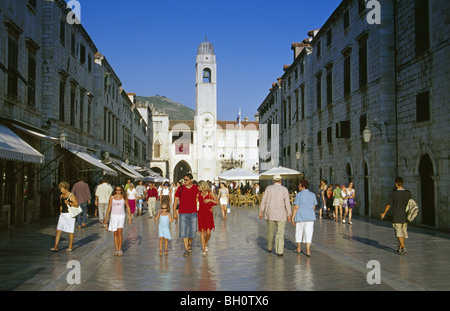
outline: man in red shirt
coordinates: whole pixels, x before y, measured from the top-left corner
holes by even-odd
[[[147,190],[147,201],[149,213],[149,217],[152,218],[155,214],[156,200],[157,202],[158,194],[157,189],[155,188],[153,183],[149,182],[148,185],[149,186]]]
[[[196,234],[197,230],[197,207],[196,198],[199,191],[198,187],[193,184],[193,176],[191,173],[187,173],[184,177],[184,184],[178,188],[177,192],[175,193],[174,206],[178,206],[177,205],[179,201],[179,212],[180,236],[183,240],[185,248],[184,256],[188,256],[191,252],[192,248],[192,241]]]

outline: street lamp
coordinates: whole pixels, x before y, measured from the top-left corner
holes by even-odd
[[[66,131],[62,130],[61,135],[60,133],[59,139],[60,141],[65,142],[67,140],[68,134],[64,132]]]
[[[299,166],[299,161],[301,157],[301,154],[299,150],[297,150],[296,154],[295,152],[295,157],[297,160],[297,168],[299,171],[300,164]]]
[[[368,125],[368,123],[362,133],[363,141],[363,142],[367,143],[370,142],[371,136],[371,131]]]

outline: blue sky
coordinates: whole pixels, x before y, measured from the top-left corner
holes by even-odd
[[[79,0],[81,7],[81,22],[99,50],[108,60],[121,80],[126,91],[143,96],[163,95],[195,110],[195,64],[198,45],[207,38],[214,45],[218,69],[218,120],[235,120],[240,107],[242,111],[242,118],[246,116],[253,120],[259,106],[268,94],[271,86],[283,73],[283,65],[291,64],[293,60],[292,42],[300,42],[306,38],[309,30],[320,28],[338,6],[341,0],[283,0],[276,1],[230,0],[168,0],[163,1],[143,0]]]

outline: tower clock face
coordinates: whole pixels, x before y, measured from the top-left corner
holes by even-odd
[[[213,126],[213,125],[215,121],[214,115],[212,113],[206,112],[201,115],[201,117],[200,121],[202,126],[205,127],[209,127]]]

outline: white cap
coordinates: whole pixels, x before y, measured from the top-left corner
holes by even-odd
[[[281,180],[281,175],[279,174],[277,174],[273,176],[273,180]]]

